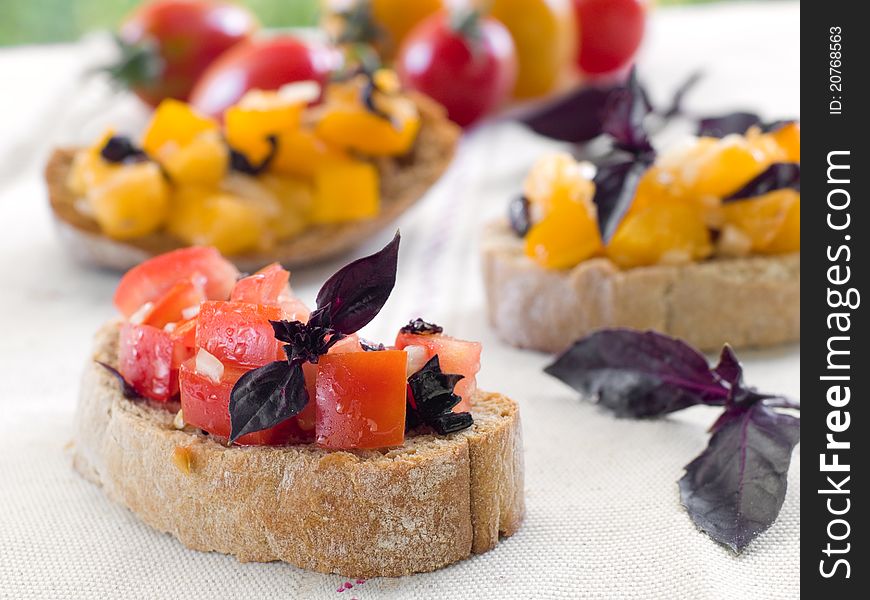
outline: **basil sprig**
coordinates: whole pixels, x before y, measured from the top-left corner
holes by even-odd
[[[711,428],[712,436],[706,449],[685,467],[685,473],[679,482],[682,503],[697,526],[715,540],[738,553],[775,521],[784,502],[792,450],[800,439],[800,418],[781,410],[799,408],[799,404],[779,396],[761,393],[744,384],[741,365],[729,345],[723,348],[718,365],[711,369],[703,355],[683,342],[658,333],[611,329],[595,333],[576,342],[544,370],[620,417],[639,418],[660,416],[695,405],[721,406],[725,409]]]
[[[272,321],[276,339],[283,341],[286,360],[273,362],[244,374],[234,386],[230,398],[229,409],[231,420],[231,443],[246,434],[270,428],[292,417],[302,411],[310,400],[305,385],[302,367],[305,362],[314,363],[336,343],[369,323],[380,311],[389,297],[395,285],[400,237],[398,231],[393,240],[377,253],[357,260],[342,268],[324,283],[317,296],[317,309],[313,311],[307,323],[299,321]]]

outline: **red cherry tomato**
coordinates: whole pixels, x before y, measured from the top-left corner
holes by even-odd
[[[114,304],[124,316],[128,317],[137,311],[147,302],[155,302],[174,285],[179,281],[193,279],[197,276],[205,277],[204,290],[206,298],[214,300],[222,300],[228,297],[238,277],[239,273],[233,264],[223,258],[216,249],[209,247],[189,247],[166,253],[150,259],[129,270],[121,279],[114,295]]]
[[[248,38],[257,28],[257,22],[251,12],[235,3],[210,0],[156,0],[142,5],[120,26],[119,37],[123,44],[134,47],[140,52],[139,56],[112,69],[112,73],[131,88],[147,104],[155,106],[165,98],[187,99],[195,83],[210,64],[229,48]]]
[[[427,361],[437,354],[442,372],[462,375],[465,377],[457,383],[454,392],[462,398],[461,402],[454,407],[453,412],[465,412],[471,409],[470,399],[477,388],[476,375],[480,368],[480,359],[482,348],[481,343],[461,340],[440,334],[424,335],[400,332],[397,337],[395,345],[397,349],[406,349],[410,346],[422,346],[427,352],[425,359]]]
[[[247,91],[254,89],[267,90],[276,90],[289,83],[301,81],[313,80],[324,86],[328,81],[330,74],[339,66],[341,59],[337,50],[321,43],[302,41],[288,35],[242,43],[224,54],[208,68],[191,93],[190,103],[202,113],[219,118],[227,108],[237,103]]]
[[[468,125],[495,109],[509,96],[516,82],[517,70],[516,50],[509,31],[494,18],[470,16],[456,23],[445,13],[437,13],[417,25],[408,35],[402,45],[397,62],[397,69],[405,86],[422,91],[446,107],[450,119],[463,126]]]
[[[620,70],[630,63],[642,41],[646,24],[647,0],[573,0],[580,33],[578,49],[577,64],[583,72],[593,75],[605,74]]]
[[[160,402],[167,402],[177,392],[177,381],[173,376],[172,364],[173,360],[173,343],[168,333],[153,326],[124,323],[121,327],[119,338],[118,370],[127,382],[142,396]]]
[[[245,302],[259,304],[276,304],[282,294],[287,295],[290,273],[277,263],[273,263],[251,275],[241,279],[237,282],[230,297],[230,301]]]
[[[406,369],[407,355],[404,351],[387,350],[372,352],[356,352],[329,354],[320,357],[317,367],[316,386],[316,439],[320,446],[333,449],[378,448],[401,445],[404,440],[406,402]]]
[[[283,313],[281,307],[274,305],[261,305],[239,302],[208,301],[201,304],[197,319],[196,342],[197,347],[205,349],[223,363],[253,367],[259,367],[276,360],[282,356],[281,344],[275,338],[270,320],[281,320]]]
[[[215,435],[228,438],[231,432],[229,409],[230,395],[233,387],[240,377],[245,373],[247,369],[225,364],[222,378],[217,382],[196,371],[196,360],[192,358],[181,365],[179,376],[181,406],[185,422]],[[306,386],[309,392],[309,401],[305,408],[298,415],[271,428],[241,436],[235,443],[241,445],[281,445],[290,442],[309,442],[314,440],[314,425],[315,413],[313,369],[306,369]]]

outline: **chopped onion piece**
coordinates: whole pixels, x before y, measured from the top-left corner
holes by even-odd
[[[428,360],[428,348],[420,345],[412,345],[404,347],[404,349],[407,354],[407,359],[406,376],[409,377],[423,368]]]
[[[205,376],[216,383],[220,383],[224,370],[224,365],[213,355],[204,349],[200,348],[197,353],[196,358],[196,372]]]
[[[154,306],[152,302],[146,302],[136,311],[130,316],[129,321],[130,323],[138,325],[142,324],[151,312]]]

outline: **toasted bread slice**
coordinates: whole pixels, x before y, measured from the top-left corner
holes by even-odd
[[[761,347],[800,340],[800,254],[707,260],[683,265],[660,265],[623,270],[604,257],[588,260],[569,270],[559,271],[542,269],[524,254],[522,241],[515,236],[505,222],[488,225],[483,236],[482,255],[489,319],[500,336],[511,345],[554,353],[562,351],[578,339],[601,328],[620,327],[654,330],[683,339],[701,350],[717,351],[725,342],[737,347]]]
[[[83,475],[101,486],[110,498],[128,507],[149,526],[170,533],[191,549],[234,554],[242,561],[285,561],[302,568],[359,577],[398,576],[433,570],[493,548],[501,536],[509,536],[519,528],[524,512],[522,442],[517,404],[502,395],[478,392],[473,401],[474,426],[446,437],[420,431],[410,434],[403,447],[381,451],[328,451],[309,444],[283,447],[229,447],[194,429],[177,430],[173,425],[174,414],[166,408],[125,399],[110,373],[92,360],[85,369],[75,426],[74,467]],[[109,323],[97,335],[94,359],[112,364],[116,361],[118,323]]]
[[[411,152],[401,157],[380,158],[375,161],[380,174],[381,212],[373,219],[330,225],[312,226],[297,236],[279,242],[268,252],[250,253],[227,257],[242,271],[252,272],[269,263],[278,262],[289,268],[310,264],[336,256],[351,249],[391,223],[425,194],[444,172],[452,159],[461,130],[446,118],[446,113],[440,105],[422,94],[410,93],[422,115],[420,131]],[[178,248],[184,244],[167,233],[161,232],[128,241],[113,240],[103,235],[97,223],[77,209],[78,198],[68,189],[67,182],[76,148],[55,149],[48,162],[45,171],[50,203],[59,235],[73,256],[85,262],[119,270],[127,270],[148,258]]]

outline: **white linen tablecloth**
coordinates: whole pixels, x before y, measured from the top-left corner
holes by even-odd
[[[382,314],[364,333],[388,341],[400,323],[418,314],[443,325],[451,334],[485,343],[480,386],[509,394],[521,403],[525,442],[527,517],[521,531],[492,551],[434,573],[361,583],[300,570],[284,564],[241,564],[231,557],[189,551],[171,537],[151,530],[72,471],[68,447],[80,373],[89,356],[91,335],[112,314],[111,295],[118,276],[73,263],[53,236],[40,169],[52,144],[90,140],[105,123],[143,114],[131,99],[112,101],[104,84],[83,80],[82,71],[105,46],[99,38],[72,45],[0,50],[0,341],[0,597],[21,600],[40,598],[325,598],[345,600],[448,598],[793,598],[799,596],[800,449],[795,451],[786,501],[777,523],[738,558],[697,531],[680,505],[677,484],[683,467],[704,448],[715,411],[699,407],[655,423],[617,420],[576,397],[571,390],[540,372],[549,357],[504,347],[487,327],[477,253],[481,223],[501,213],[532,159],[553,146],[509,124],[489,125],[467,136],[450,174],[400,221],[403,238],[398,286]],[[799,3],[756,3],[659,10],[654,17],[640,72],[660,99],[695,68],[707,73],[688,105],[705,113],[735,108],[756,108],[769,118],[799,115]],[[799,347],[742,353],[749,383],[799,398]],[[337,261],[293,275],[294,288],[310,302],[323,279],[345,261]],[[386,232],[355,254],[380,247],[390,236]]]

